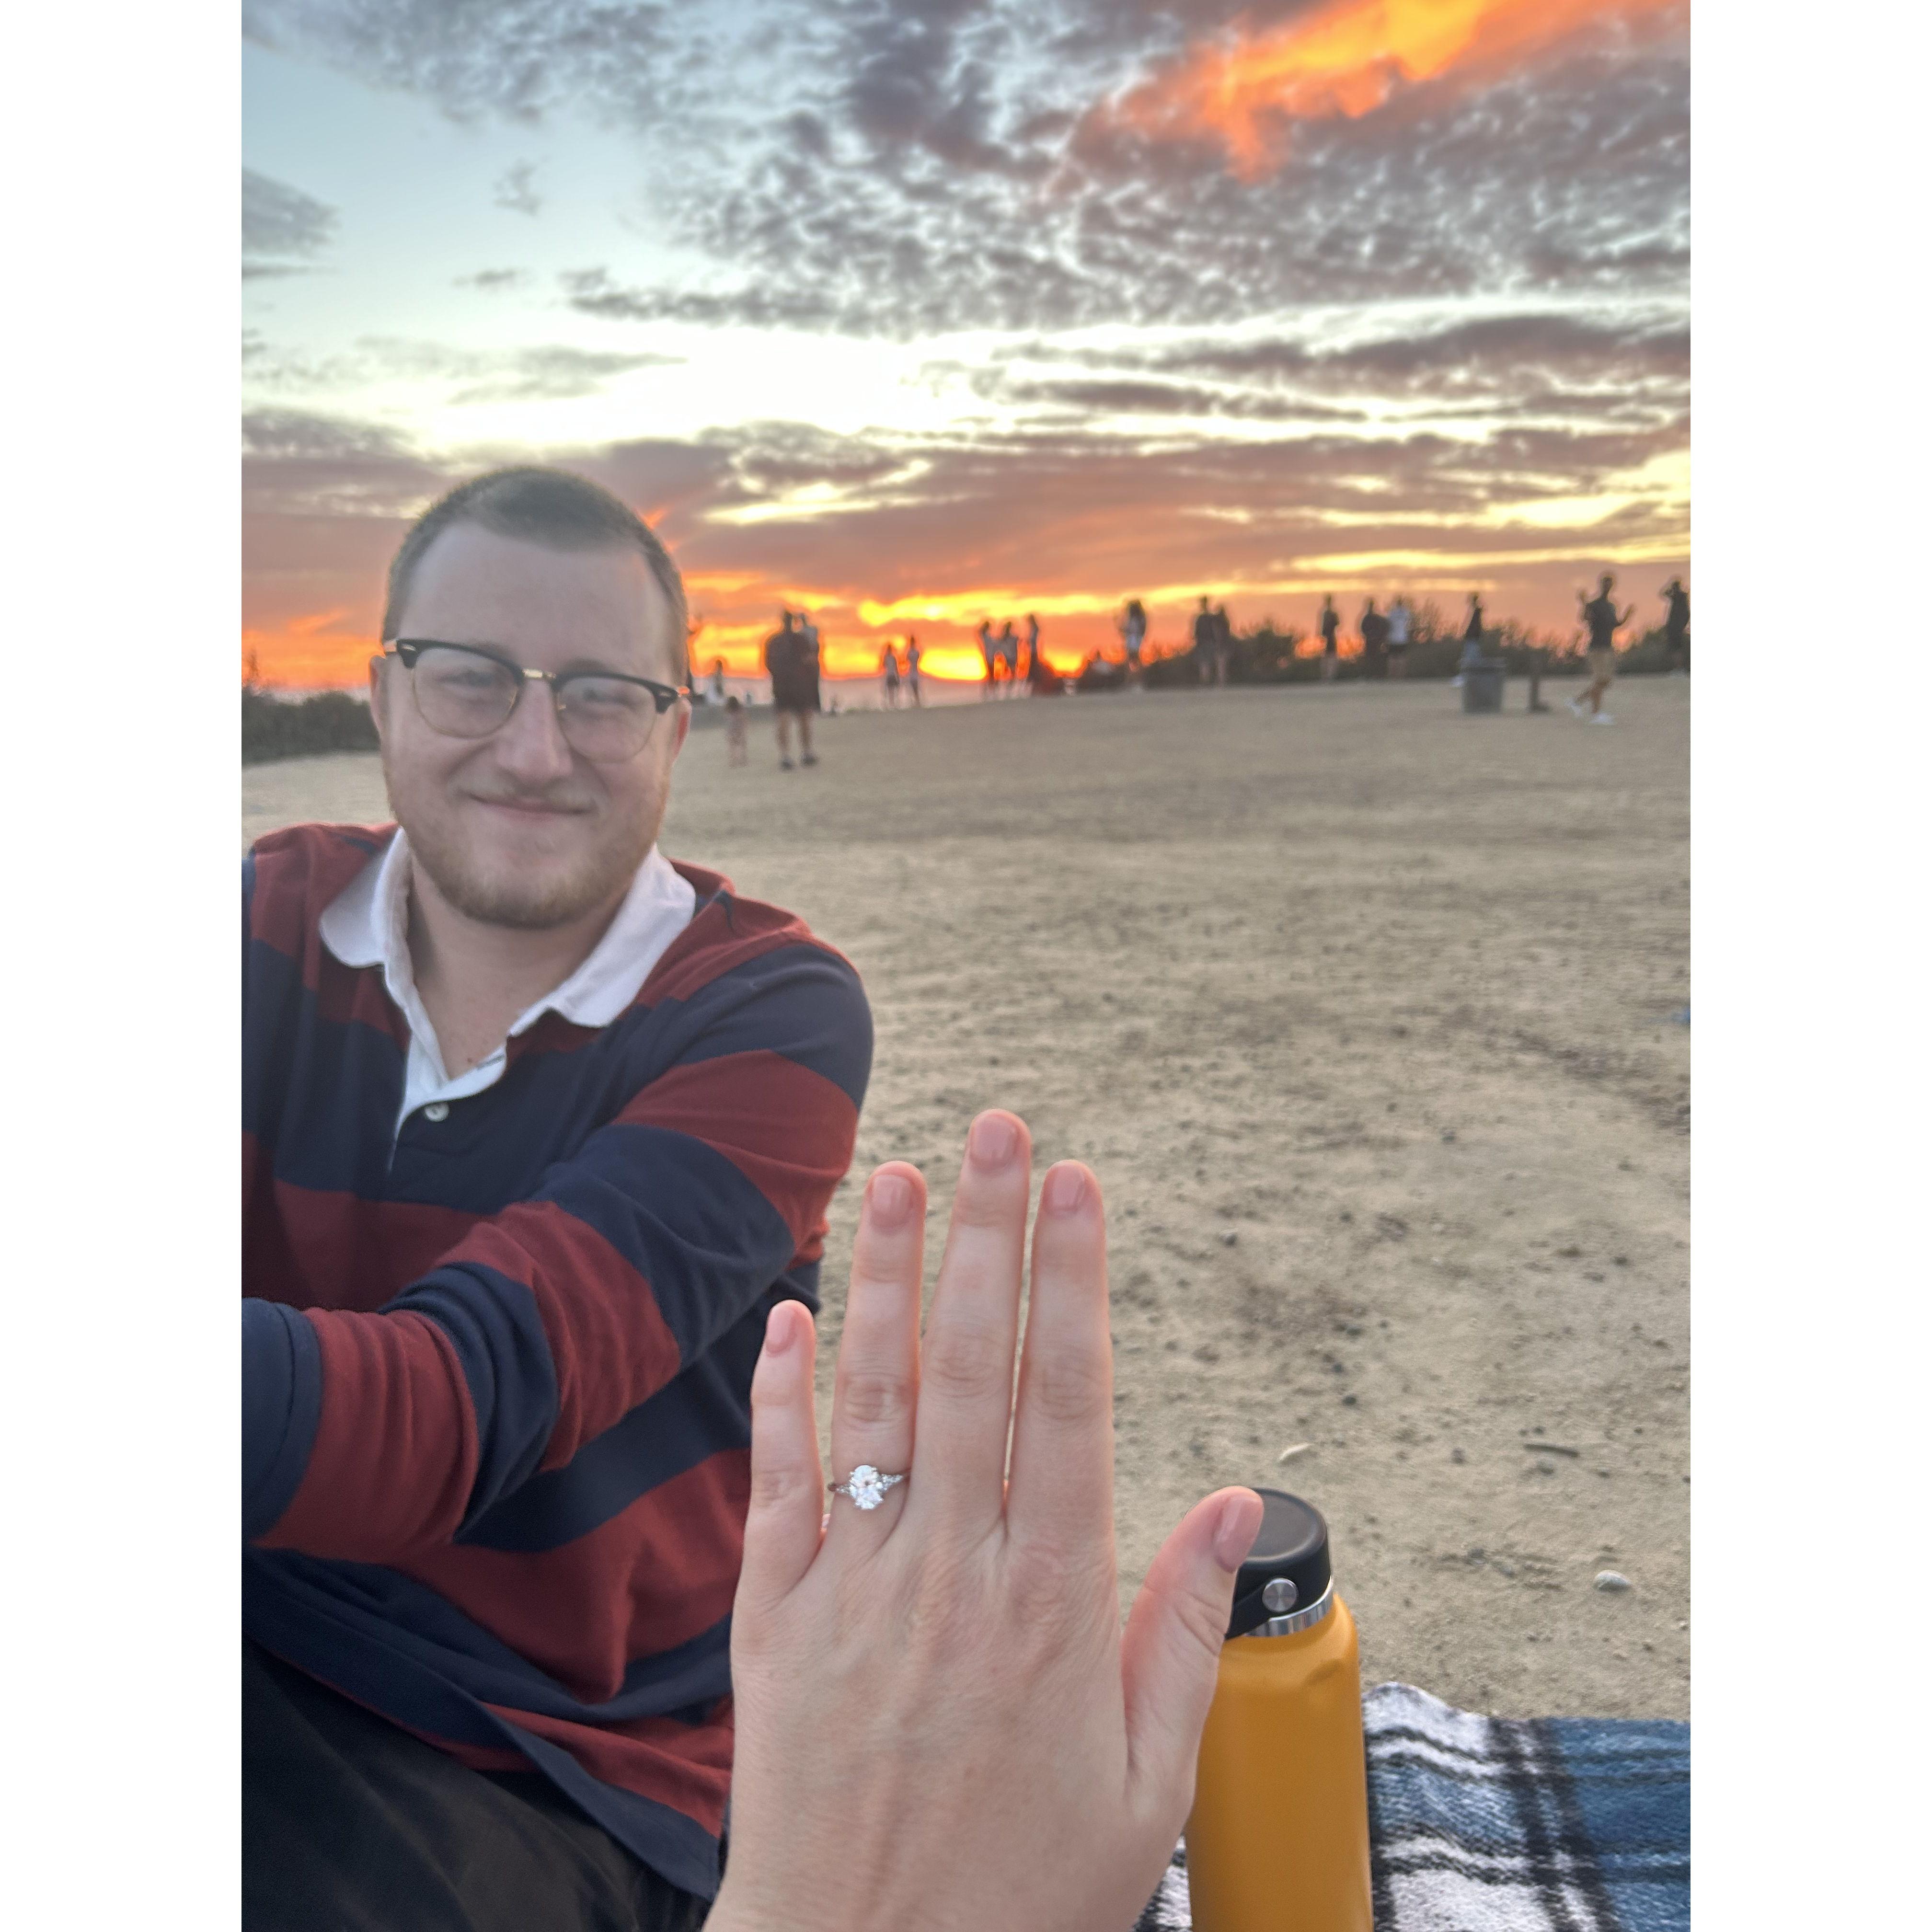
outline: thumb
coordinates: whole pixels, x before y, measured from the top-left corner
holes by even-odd
[[[1168,1537],[1157,1554],[1133,1604],[1123,1640],[1123,1678],[1131,1782],[1176,1801],[1183,1816],[1191,1799],[1196,1756],[1213,1694],[1238,1571],[1259,1531],[1264,1506],[1253,1491],[1234,1487],[1218,1492],[1194,1506]]]

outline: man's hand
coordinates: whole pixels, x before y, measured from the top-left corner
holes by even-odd
[[[738,1726],[728,1868],[710,1932],[932,1932],[999,1924],[1053,1932],[1122,1932],[1153,1892],[1190,1808],[1195,1766],[1238,1568],[1259,1528],[1261,1502],[1249,1490],[1222,1490],[1190,1510],[1158,1553],[1122,1636],[1118,1612],[1112,1500],[1112,1389],[1102,1207],[1093,1174],[1070,1161],[1046,1174],[1033,1244],[1030,1306],[1013,1394],[1030,1155],[1024,1124],[997,1112],[974,1122],[922,1352],[919,1324],[926,1190],[917,1170],[896,1162],[871,1178],[856,1242],[832,1416],[833,1469],[842,1482],[861,1463],[910,1476],[869,1511],[835,1497],[827,1529],[813,1402],[813,1324],[798,1304],[774,1309],[754,1382],[752,1496],[731,1646]]]

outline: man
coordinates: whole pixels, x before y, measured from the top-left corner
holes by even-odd
[[[1027,617],[1026,653],[1027,673],[1030,682],[1037,688],[1040,683],[1040,626],[1036,614],[1028,613]]]
[[[1214,682],[1224,687],[1227,683],[1234,641],[1231,621],[1224,602],[1216,604],[1214,611]]]
[[[977,632],[984,666],[984,680],[982,689],[982,700],[993,695],[998,657],[998,647],[992,631],[990,619],[983,619]]]
[[[921,706],[920,662],[922,652],[915,634],[908,633],[904,650],[905,675],[911,703],[916,709]]]
[[[1386,615],[1377,610],[1372,596],[1366,598],[1358,624],[1363,643],[1364,676],[1377,680],[1387,675],[1386,646],[1389,634],[1389,620]]]
[[[1577,592],[1580,614],[1588,629],[1589,640],[1586,662],[1588,682],[1584,694],[1568,701],[1573,716],[1585,717],[1584,705],[1587,703],[1588,722],[1608,725],[1615,721],[1602,710],[1603,700],[1615,675],[1615,632],[1628,622],[1635,610],[1634,606],[1619,614],[1612,598],[1614,578],[1606,572],[1600,577],[1598,598],[1586,601],[1580,587]]]
[[[1450,680],[1451,688],[1461,687],[1466,671],[1479,667],[1482,662],[1486,617],[1478,592],[1468,592],[1468,608],[1462,638],[1462,648],[1456,672]]]
[[[1197,611],[1192,621],[1192,644],[1198,682],[1204,685],[1212,682],[1218,634],[1216,621],[1208,596],[1204,594],[1198,597]]]
[[[1391,604],[1386,616],[1386,638],[1390,677],[1399,679],[1406,677],[1412,618],[1411,609],[1406,599],[1399,595]]]
[[[1013,695],[1017,683],[1019,650],[1019,641],[1011,619],[1006,620],[997,641],[1000,664],[1006,686],[1006,694],[1009,698]]]
[[[1318,622],[1319,632],[1322,642],[1322,676],[1324,681],[1334,681],[1337,670],[1340,617],[1334,605],[1333,593],[1325,594]]]
[[[806,662],[807,641],[795,614],[788,608],[782,611],[781,630],[768,635],[764,646],[764,662],[771,682],[781,770],[795,770],[790,753],[790,728],[796,720],[804,765],[809,766],[818,763],[812,747],[811,719],[818,706],[815,649],[809,666]]]
[[[1666,602],[1666,644],[1665,660],[1667,674],[1688,676],[1690,600],[1678,578],[1672,578],[1660,593]]]
[[[556,472],[515,469],[464,484],[426,512],[396,554],[370,694],[396,828],[296,826],[258,842],[244,872],[244,1907],[250,1932],[370,1925],[440,1932],[695,1925],[716,1888],[733,1749],[728,1636],[748,1484],[749,1382],[767,1314],[786,1298],[814,1304],[826,1204],[849,1162],[871,1057],[870,1017],[852,968],[789,914],[740,898],[718,874],[666,860],[656,843],[688,720],[682,585],[657,539],[616,498]]]

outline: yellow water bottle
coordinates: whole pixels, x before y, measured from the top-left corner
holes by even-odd
[[[1195,1802],[1186,1830],[1186,1865],[1194,1932],[1374,1932],[1358,1647],[1353,1618],[1332,1584],[1326,1521],[1310,1504],[1283,1492],[1259,1490],[1265,1508],[1260,1531],[1239,1574],[1215,1693],[1200,1749]]]

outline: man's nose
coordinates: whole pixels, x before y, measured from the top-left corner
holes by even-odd
[[[568,774],[573,767],[573,755],[562,734],[553,687],[545,682],[528,680],[514,711],[499,734],[496,748],[498,761],[506,770],[525,782],[546,782]]]

